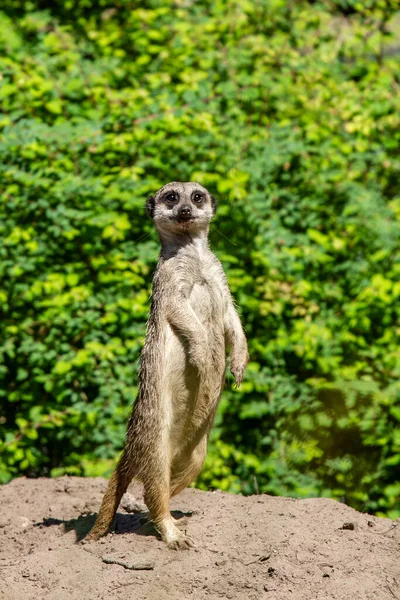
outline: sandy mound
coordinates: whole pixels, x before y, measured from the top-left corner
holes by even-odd
[[[75,544],[90,528],[106,485],[106,480],[63,477],[59,479],[18,479],[0,488],[0,598],[8,600],[97,600],[113,598],[135,600],[237,599],[310,600],[328,599],[387,600],[400,599],[400,520],[395,522],[358,513],[349,507],[328,499],[297,500],[265,496],[243,497],[188,489],[172,501],[172,509],[196,545],[193,550],[171,551],[156,537],[143,512],[129,513],[120,507],[115,532],[98,542],[84,546]],[[141,501],[140,487],[132,486],[128,492]],[[133,498],[123,504],[130,511],[135,509]]]

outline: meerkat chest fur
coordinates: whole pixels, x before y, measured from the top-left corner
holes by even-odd
[[[223,329],[224,309],[224,292],[222,276],[222,268],[216,258],[210,250],[205,251],[190,247],[180,258],[180,264],[179,269],[183,275],[181,275],[188,283],[188,296],[191,307],[199,319],[210,333],[210,327],[213,325]]]
[[[159,290],[159,306],[164,307],[159,313],[166,316],[159,322],[160,331],[155,337],[160,352],[162,375],[160,379],[167,399],[165,403],[166,414],[170,423],[174,438],[180,439],[194,433],[205,420],[213,418],[222,387],[226,364],[226,353],[224,327],[226,300],[224,286],[224,275],[220,263],[210,250],[191,243],[184,246],[173,257],[161,261],[159,277],[163,282]],[[186,329],[187,323],[195,329],[192,340]],[[193,347],[197,349],[193,354]]]

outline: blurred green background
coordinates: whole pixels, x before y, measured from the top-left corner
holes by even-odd
[[[400,17],[398,1],[178,0],[174,2],[83,0],[3,0],[0,15],[0,396],[0,481],[21,475],[109,475],[123,443],[126,422],[137,391],[137,361],[145,332],[152,273],[157,262],[158,242],[152,223],[144,214],[145,198],[169,180],[198,180],[219,200],[219,210],[211,231],[211,245],[223,263],[248,334],[251,358],[244,384],[236,391],[229,376],[212,435],[208,459],[196,485],[248,494],[261,492],[294,496],[329,496],[371,513],[400,517],[400,218]]]

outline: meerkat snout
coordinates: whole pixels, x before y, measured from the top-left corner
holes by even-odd
[[[180,219],[185,219],[183,220],[190,219],[192,216],[192,211],[190,206],[189,205],[185,205],[180,208],[179,207],[178,215]]]

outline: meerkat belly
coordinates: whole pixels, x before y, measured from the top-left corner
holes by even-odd
[[[168,423],[171,436],[170,439],[174,447],[179,445],[189,427],[192,427],[191,416],[195,408],[198,397],[199,389],[199,379],[196,373],[195,367],[189,363],[187,349],[187,341],[168,325],[166,327],[163,370],[164,372],[162,393],[166,399],[165,406],[168,412]]]
[[[172,446],[180,447],[183,440],[188,443],[192,440],[195,446],[198,434],[210,419],[213,419],[222,388],[224,379],[226,359],[225,352],[224,319],[222,298],[214,298],[210,292],[207,285],[195,284],[189,300],[196,315],[206,328],[208,332],[209,364],[206,381],[199,376],[195,365],[190,363],[189,358],[187,340],[167,324],[166,328],[164,358],[164,370],[166,386],[165,392],[168,396],[170,409],[169,415]]]

